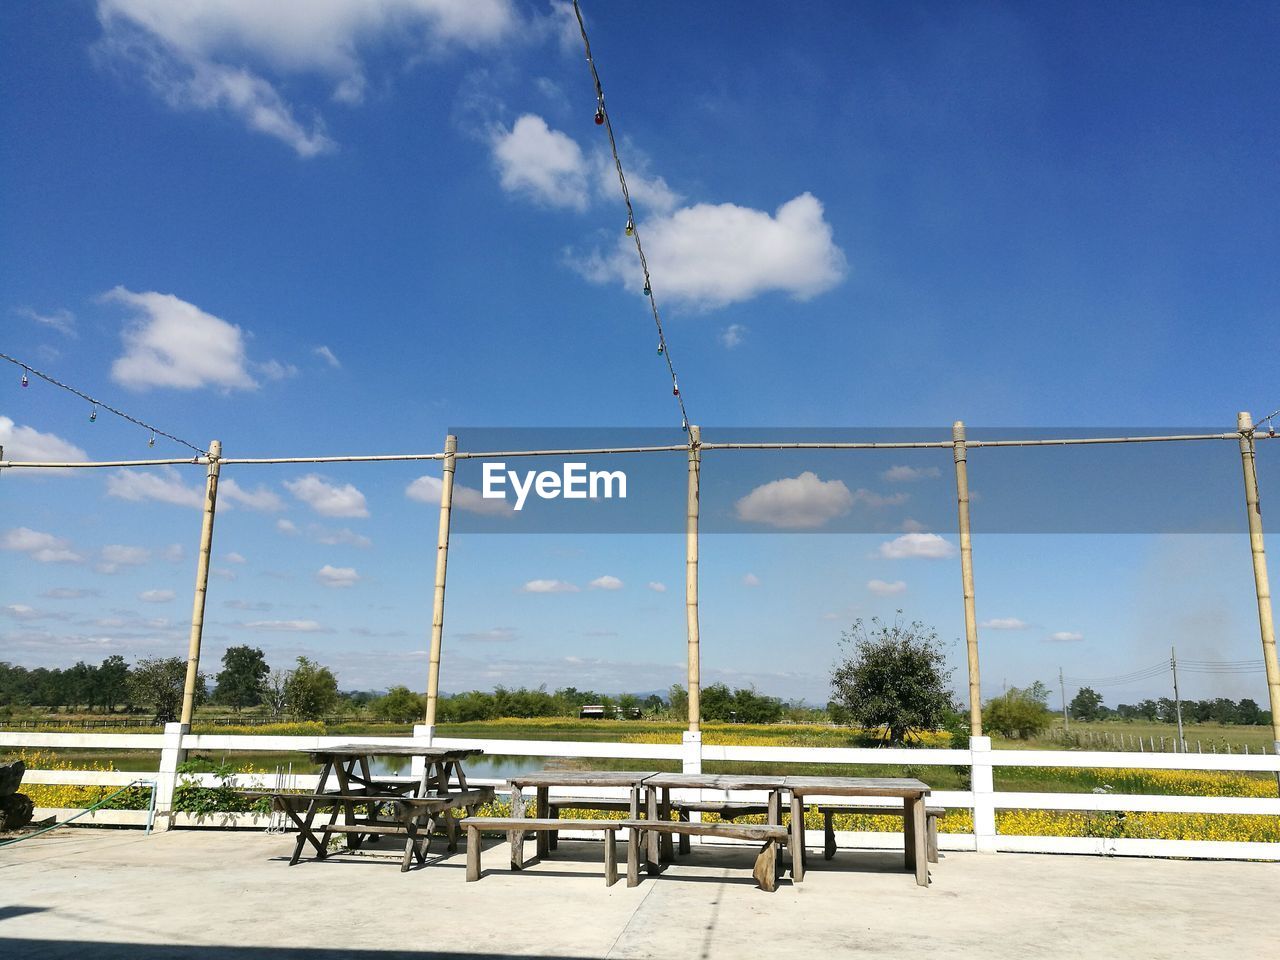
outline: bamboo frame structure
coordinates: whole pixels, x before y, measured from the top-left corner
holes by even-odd
[[[433,602],[433,609],[425,721],[429,733],[433,733],[437,711],[440,663],[442,643],[447,566],[451,519],[452,498],[456,466],[455,459],[457,437],[451,434],[446,437],[442,474],[441,494]]]
[[[981,692],[972,554],[970,515],[970,502],[967,472],[967,454],[966,431],[963,421],[957,420],[953,425],[953,453],[956,478],[960,550],[968,674],[970,725],[970,736],[982,736]]]
[[[690,734],[700,731],[700,633],[698,588],[700,487],[701,439],[700,426],[689,426],[686,534],[686,605],[687,627],[688,720]]]
[[[193,717],[195,694],[199,673],[199,662],[203,629],[211,551],[220,468],[221,442],[214,439],[210,444],[207,459],[206,492],[202,523],[188,652],[180,721],[184,725],[189,727]]]
[[[0,446],[0,469],[79,469],[206,465],[206,498],[183,698],[182,722],[190,724],[198,672],[218,479],[222,465],[264,465],[443,461],[443,470],[426,712],[426,725],[433,728],[436,714],[453,483],[457,460],[686,452],[688,457],[688,487],[686,529],[686,596],[690,733],[697,733],[700,726],[700,632],[698,608],[698,530],[700,499],[700,465],[703,451],[867,450],[952,449],[956,469],[959,530],[969,681],[971,734],[981,736],[980,682],[966,455],[969,449],[987,448],[1213,441],[1238,440],[1244,467],[1247,511],[1260,626],[1276,748],[1280,753],[1280,677],[1258,497],[1255,461],[1257,441],[1272,437],[1255,435],[1249,413],[1239,414],[1236,432],[1094,437],[968,440],[963,422],[956,420],[951,441],[898,441],[702,442],[700,427],[690,426],[687,444],[492,451],[459,451],[455,435],[448,435],[443,452],[363,455],[323,455],[296,457],[222,458],[220,441],[213,441],[207,454],[186,458],[96,461],[7,461]]]
[[[1257,482],[1254,427],[1250,413],[1242,412],[1238,414],[1239,439],[1246,499],[1246,509],[1262,650],[1267,680],[1275,749],[1280,753],[1280,664],[1277,659],[1277,648]]]

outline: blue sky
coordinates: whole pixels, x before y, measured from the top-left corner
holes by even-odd
[[[813,4],[801,18],[770,4],[587,4],[587,20],[685,401],[710,438],[716,427],[992,427],[1234,426],[1235,411],[1280,407],[1274,340],[1280,296],[1278,12],[1273,5]],[[564,3],[385,1],[364,4],[105,1],[0,5],[1,349],[197,444],[220,438],[227,456],[435,451],[449,430],[530,427],[648,427],[684,436],[641,287],[575,27]],[[303,652],[335,666],[345,688],[424,684],[435,527],[427,466],[227,467],[204,660],[212,668],[227,644],[252,642],[280,664]],[[1172,642],[1199,659],[1259,659],[1257,673],[1184,682],[1188,696],[1264,696],[1247,543],[1237,534],[979,534],[975,556],[986,692],[1050,677],[1117,675],[1159,660]],[[868,493],[900,508],[884,533],[814,535],[834,514],[703,539],[703,677],[821,701],[840,632],[856,616],[919,616],[951,643],[964,636],[952,529],[905,527],[916,501],[950,497],[949,454],[927,461],[885,455],[864,469]],[[200,515],[193,509],[200,468],[136,474],[102,471],[0,478],[0,657],[32,665],[184,653]],[[462,534],[452,543],[443,688],[527,683],[651,690],[684,677],[683,539],[677,535]],[[15,368],[0,385],[0,433],[8,454],[99,459],[183,454],[136,429],[36,380],[24,391]],[[1086,451],[1064,462],[1061,494],[1105,500],[1109,476]],[[1238,479],[1235,447],[1221,443],[1202,456]],[[1261,445],[1262,492],[1280,489],[1272,448]],[[816,484],[838,483],[829,461],[813,461]],[[752,493],[725,482],[721,510]],[[1180,477],[1161,474],[1154,490],[1175,496]],[[789,460],[775,480],[799,479],[806,466]],[[1120,692],[1119,700],[1166,692],[1154,685]],[[995,460],[973,457],[974,488]]]

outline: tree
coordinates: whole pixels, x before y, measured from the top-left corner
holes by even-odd
[[[1102,696],[1089,687],[1082,687],[1070,702],[1069,713],[1071,717],[1078,720],[1089,721],[1100,719],[1102,714]]]
[[[128,702],[129,698],[128,690],[129,666],[121,655],[113,655],[106,658],[97,669],[95,679],[95,698],[109,713],[119,704]]]
[[[131,700],[151,706],[158,721],[169,722],[178,719],[178,712],[182,702],[186,675],[186,661],[178,657],[145,659],[138,661],[128,677]],[[199,673],[195,689],[195,704],[199,705],[205,700],[207,677]]]
[[[1051,715],[1047,706],[1047,691],[1042,684],[1037,684],[1023,690],[1012,686],[1006,693],[989,701],[983,708],[983,721],[986,728],[1010,738],[1027,739],[1044,731],[1050,725]]]
[[[688,714],[688,694],[684,687],[679,684],[673,684],[670,688],[668,696],[668,701],[672,715],[677,718],[685,718]]]
[[[280,718],[284,713],[287,703],[286,690],[291,671],[272,670],[264,680],[262,694],[262,702],[270,712],[273,718]]]
[[[223,670],[218,674],[213,695],[213,701],[232,707],[237,714],[243,707],[259,705],[263,699],[265,680],[271,671],[261,649],[244,645],[227,648],[222,658]]]
[[[372,701],[371,709],[374,716],[380,719],[402,723],[411,722],[421,719],[425,712],[424,697],[414,693],[407,686],[399,685],[390,689],[386,695]]]
[[[936,632],[919,621],[903,624],[900,615],[891,625],[872,617],[869,626],[860,618],[843,634],[839,645],[846,655],[834,665],[831,683],[836,702],[844,707],[852,721],[866,728],[885,728],[890,743],[902,743],[919,732],[938,728],[953,705],[949,684],[952,671],[946,668],[945,654]]]
[[[285,703],[289,713],[297,719],[318,719],[332,712],[338,701],[338,689],[336,676],[327,668],[300,655],[294,670],[290,672],[284,686]]]

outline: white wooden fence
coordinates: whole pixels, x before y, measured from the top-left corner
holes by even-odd
[[[854,776],[866,765],[961,766],[970,768],[970,791],[936,791],[930,798],[931,805],[972,811],[974,833],[939,835],[942,850],[963,850],[1269,860],[1280,860],[1280,843],[997,835],[995,810],[1116,811],[1280,816],[1280,797],[1230,797],[995,791],[994,767],[1054,767],[1088,769],[1140,769],[1263,772],[1280,776],[1280,756],[1057,751],[992,750],[989,738],[977,736],[969,749],[806,748],[703,745],[699,736],[686,733],[682,744],[433,738],[426,727],[416,727],[414,738],[293,736],[257,736],[185,733],[181,724],[168,724],[163,734],[83,734],[0,731],[0,748],[159,751],[159,772],[27,770],[24,783],[122,786],[140,778],[155,781],[157,828],[195,825],[195,818],[171,810],[178,763],[184,752],[227,754],[246,751],[301,752],[348,743],[377,745],[389,743],[481,748],[490,756],[626,759],[642,770],[650,760],[679,761],[686,772],[701,772],[703,764],[729,761],[767,763],[785,775],[790,764],[838,765]],[[838,833],[840,844],[853,847],[900,847],[900,833]],[[146,822],[147,811],[100,810],[80,822],[141,825]],[[318,785],[316,776],[298,775],[293,782],[304,789]],[[201,825],[220,825],[235,819],[214,817],[201,820]],[[605,796],[622,791],[592,789],[589,795]],[[470,782],[503,785],[498,781],[469,777]],[[65,815],[72,811],[42,810],[40,815]],[[736,800],[764,799],[750,794],[734,794]],[[238,821],[265,825],[265,819],[242,818]],[[212,786],[216,779],[209,774],[198,778]],[[897,809],[897,802],[886,798],[884,806]]]

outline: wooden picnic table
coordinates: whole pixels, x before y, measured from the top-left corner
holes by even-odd
[[[906,868],[914,870],[917,884],[925,887],[929,883],[927,849],[926,798],[931,792],[928,784],[912,778],[798,776],[784,778],[784,787],[791,795],[792,852],[793,882],[801,882],[804,877],[804,809],[807,796],[897,797],[904,802],[904,860]]]
[[[330,834],[345,833],[349,849],[359,849],[365,838],[382,834],[404,834],[407,839],[401,870],[407,870],[413,855],[422,863],[438,813],[446,815],[451,850],[456,844],[456,828],[449,810],[459,806],[472,813],[477,805],[493,795],[491,788],[469,789],[461,761],[484,752],[477,748],[455,749],[402,744],[387,745],[354,743],[309,750],[312,760],[323,765],[315,794],[307,795],[276,794],[273,802],[291,819],[300,832],[290,864],[297,864],[308,842],[315,848],[317,859],[325,859]],[[424,770],[417,781],[377,778],[371,771],[371,757],[390,756],[424,759]],[[328,822],[317,828],[313,825],[318,814],[325,808],[332,810]],[[331,775],[336,779],[338,790],[325,790]],[[344,815],[344,824],[336,823],[340,813]],[[455,780],[458,789],[450,789]]]
[[[641,783],[654,775],[654,771],[615,771],[559,770],[550,769],[521,774],[508,778],[511,789],[511,819],[525,818],[523,795],[524,789],[533,788],[536,792],[535,818],[548,818],[549,796],[551,787],[626,787],[630,792],[629,813],[632,820],[639,818]],[[523,831],[511,831],[509,835],[511,850],[511,867],[516,870],[523,869]],[[537,833],[537,853],[539,857],[547,855],[552,845],[552,835],[546,831]]]

